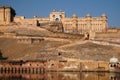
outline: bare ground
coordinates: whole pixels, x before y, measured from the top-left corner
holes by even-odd
[[[62,57],[78,59],[85,60],[101,60],[106,61],[106,60],[108,61],[111,57],[115,56],[120,59],[120,47],[110,46],[101,45],[95,44],[91,42],[87,41],[83,42],[85,41],[78,41],[70,43],[69,41],[65,40],[58,41],[54,41],[54,38],[52,42],[51,40],[49,41],[43,41],[38,44],[29,44],[17,43],[17,40],[12,38],[0,38],[0,49],[3,55],[3,56],[8,58],[8,60],[15,59],[32,59],[30,60],[35,59],[54,59],[54,60],[59,58]]]
[[[16,33],[18,35],[30,36],[34,36],[45,37],[49,39],[47,41],[43,41],[38,44],[29,44],[17,43],[17,39],[13,38],[0,38],[0,49],[3,56],[4,58],[5,56],[8,60],[17,59],[25,59],[23,60],[30,59],[53,59],[55,60],[63,58],[61,57],[69,58],[85,60],[98,60],[107,61],[112,57],[114,56],[120,59],[120,47],[111,46],[105,45],[96,44],[88,41],[84,41],[82,40],[83,36],[79,35],[69,34],[59,33],[55,33],[48,31],[44,29],[38,28],[15,28],[10,27],[10,28],[0,30],[4,32],[9,32]]]

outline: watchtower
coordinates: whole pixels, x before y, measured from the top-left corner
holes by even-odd
[[[15,15],[15,10],[9,6],[0,6],[0,24],[3,24],[12,22]]]

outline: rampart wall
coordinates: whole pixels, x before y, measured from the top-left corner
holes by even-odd
[[[110,70],[109,66],[109,62],[99,61],[70,61],[63,60],[59,61],[13,61],[9,62],[11,61],[4,62],[0,62],[0,71],[9,71],[18,72],[31,73],[36,72],[34,73],[38,72],[53,71],[108,71]]]
[[[46,23],[50,22],[50,18],[34,18],[37,19],[39,23]]]
[[[27,19],[23,16],[18,16],[14,17],[14,22],[20,25],[21,27],[21,25],[24,26],[37,26],[38,22],[37,20],[30,18],[31,19]]]
[[[20,38],[22,37],[17,37],[17,42],[19,43],[32,44],[37,44],[41,42],[42,41],[44,41],[44,38],[31,37],[26,37]]]
[[[96,38],[120,38],[120,33],[116,32],[109,32],[105,33],[96,33]]]
[[[105,40],[115,42],[120,42],[120,29],[108,29],[108,32],[102,33],[96,33],[95,36],[95,40]]]

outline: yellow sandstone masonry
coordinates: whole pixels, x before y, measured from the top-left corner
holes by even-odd
[[[72,17],[68,18],[66,16],[65,12],[64,12],[60,10],[61,11],[57,11],[53,10],[54,11],[50,12],[49,17],[40,18],[36,16],[32,17],[34,18],[28,19],[27,19],[23,16],[15,16],[15,11],[12,7],[8,6],[0,6],[0,25],[3,24],[1,25],[6,24],[8,24],[12,22],[17,23],[15,24],[26,26],[24,25],[28,26],[32,25],[33,26],[43,25],[41,24],[45,23],[43,24],[53,22],[58,22],[62,23],[64,32],[67,33],[76,33],[81,34],[86,33],[90,33],[91,31],[96,32],[106,32],[107,30],[108,24],[107,20],[108,20],[106,15],[104,14],[103,14],[99,17],[93,17],[89,14],[88,14],[84,17],[79,17],[75,14],[72,15]]]

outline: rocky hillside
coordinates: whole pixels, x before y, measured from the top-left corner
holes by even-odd
[[[87,41],[79,41],[73,42],[75,41],[70,42],[69,40],[62,40],[58,39],[57,41],[53,39],[51,40],[52,39],[45,41],[43,41],[38,44],[27,44],[17,43],[17,41],[16,39],[8,38],[0,38],[0,49],[3,56],[4,57],[5,57],[10,60],[13,59],[25,59],[23,60],[30,59],[51,59],[55,60],[65,58],[69,58],[85,60],[106,60],[108,61],[111,57],[115,56],[120,59],[120,47],[111,46],[105,45],[101,45],[97,44]]]
[[[18,27],[14,26],[9,26],[5,27],[0,27],[0,33],[14,33],[18,36],[30,36],[34,37],[32,36],[43,37],[47,37],[60,38],[64,38],[69,39],[67,38],[74,39],[81,39],[85,36],[83,35],[69,34],[60,32],[58,33],[49,31],[46,29],[34,26],[35,27],[31,26],[33,27],[20,27],[16,26]]]
[[[4,28],[0,28],[0,35],[4,35],[4,33],[14,33],[18,36],[36,37],[43,37],[47,39],[35,44],[31,44],[19,43],[17,42],[17,38],[10,38],[0,37],[0,52],[3,58],[6,59],[10,60],[17,59],[22,59],[27,60],[27,59],[31,60],[36,59],[51,59],[55,60],[59,59],[63,59],[67,58],[68,59],[72,58],[73,59],[90,60],[103,60],[107,61],[112,57],[114,56],[120,59],[120,44],[116,43],[110,43],[116,45],[106,45],[94,43],[93,41],[84,41],[83,39],[83,35],[68,34],[62,33],[58,33],[52,32],[42,28],[36,27],[6,27]],[[117,45],[119,46],[116,46]]]
[[[18,44],[17,39],[9,38],[0,38],[0,49],[3,56],[3,57],[7,57],[9,59],[31,59],[36,58],[35,55],[36,57],[35,53],[40,51],[42,51],[40,50],[45,51],[49,49],[54,49],[62,45],[68,44],[69,42],[70,41],[60,40],[62,41],[57,40],[59,41],[55,40],[51,41],[52,40],[42,41],[38,44],[31,44],[19,43]]]
[[[120,49],[119,51],[120,47],[111,46],[107,45],[103,45],[97,44],[90,42],[86,42],[84,43],[78,43],[73,45],[63,46],[58,49],[60,52],[61,50],[61,54],[65,57],[71,58],[75,58],[85,60],[105,60],[106,61],[107,60],[108,61],[111,57],[115,56],[120,59]]]

